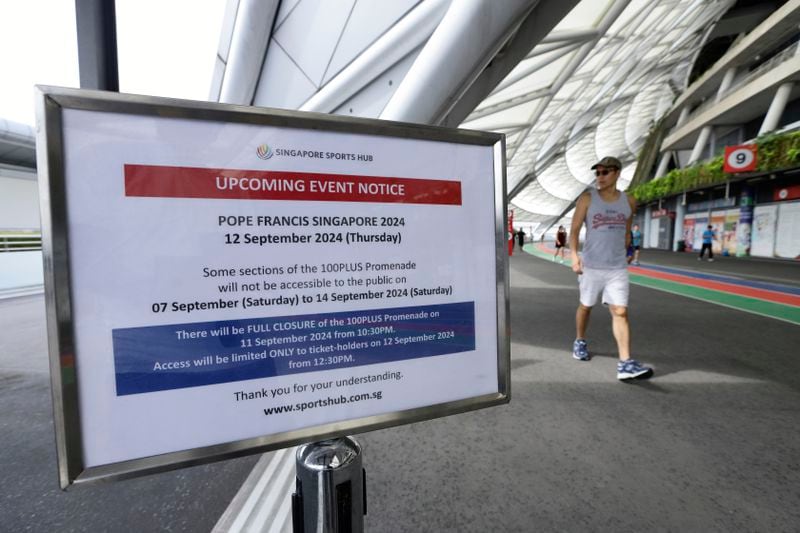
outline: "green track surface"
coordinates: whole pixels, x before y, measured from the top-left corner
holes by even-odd
[[[630,274],[630,281],[634,284],[715,304],[800,325],[800,307],[771,302],[710,289],[688,285],[673,281],[658,279],[636,274]],[[540,258],[552,261],[552,255],[541,251],[534,245],[529,245],[524,246],[524,251]],[[568,258],[563,265],[570,266],[571,262]]]

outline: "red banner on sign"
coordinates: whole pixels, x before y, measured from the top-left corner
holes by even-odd
[[[660,209],[651,211],[651,218],[654,219],[664,217],[669,217],[674,219],[676,215],[674,211],[670,211],[665,208]]]
[[[202,198],[256,200],[284,200],[429,204],[452,205],[461,205],[461,183],[456,181],[293,172],[231,169],[215,169],[125,164],[125,196],[147,197]]]

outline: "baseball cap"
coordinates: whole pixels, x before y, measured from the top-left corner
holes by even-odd
[[[599,166],[610,167],[614,167],[620,170],[622,169],[622,165],[620,161],[616,158],[611,156],[605,156],[601,160],[591,167],[591,171],[592,170]]]

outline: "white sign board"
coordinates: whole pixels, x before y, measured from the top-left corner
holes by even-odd
[[[50,319],[68,324],[68,335],[50,334],[57,411],[62,407],[66,435],[60,438],[63,483],[149,471],[285,446],[299,442],[437,417],[508,401],[507,270],[504,248],[502,135],[285,112],[275,114],[211,104],[182,107],[170,101],[50,89],[43,94],[41,160],[46,171],[43,233],[54,274],[47,282]],[[69,301],[71,316],[59,316],[59,298]],[[74,372],[74,388],[63,383],[65,372]],[[69,270],[68,280],[59,278],[60,269]]]
[[[783,258],[796,259],[800,257],[800,202],[787,202],[779,204],[775,244],[775,256]]]
[[[768,205],[755,206],[753,214],[752,232],[751,239],[751,248],[750,252],[752,256],[769,257],[774,257],[775,239],[775,229],[778,209],[778,205],[772,204]]]

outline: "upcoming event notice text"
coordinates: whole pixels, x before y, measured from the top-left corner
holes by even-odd
[[[498,298],[496,146],[359,132],[143,115],[67,108],[62,117],[72,313],[84,467],[93,467],[357,420],[495,394],[499,392]]]

